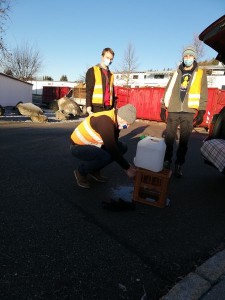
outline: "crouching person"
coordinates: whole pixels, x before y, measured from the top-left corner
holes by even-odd
[[[106,178],[102,176],[100,170],[115,160],[124,170],[129,178],[133,178],[136,173],[135,167],[129,164],[123,155],[127,150],[127,145],[119,140],[119,133],[121,129],[127,128],[136,120],[136,109],[132,104],[128,104],[118,109],[115,109],[94,113],[90,115],[75,129],[71,135],[71,151],[74,156],[80,160],[80,163],[74,173],[77,183],[81,187],[86,188],[90,188],[90,184],[88,179],[88,175],[98,182],[105,182]]]

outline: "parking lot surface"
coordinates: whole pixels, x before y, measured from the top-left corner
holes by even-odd
[[[183,178],[179,179],[172,176],[169,187],[170,207],[160,208],[137,203],[135,210],[114,212],[102,209],[102,201],[111,198],[115,190],[133,189],[133,181],[127,178],[123,170],[114,162],[103,170],[103,174],[108,177],[108,182],[103,184],[92,181],[90,190],[85,190],[78,187],[73,174],[77,162],[70,152],[69,138],[78,121],[61,123],[57,122],[38,124],[27,122],[9,122],[0,120],[0,148],[1,159],[0,186],[1,190],[0,217],[1,242],[0,246],[1,268],[0,283],[1,299],[93,299],[102,300],[129,299],[134,300],[141,299],[145,292],[150,300],[157,300],[166,294],[178,282],[208,259],[225,248],[225,220],[224,216],[225,206],[224,196],[225,190],[225,177],[215,169],[205,164],[199,151],[206,134],[203,130],[193,131],[186,163],[183,168]],[[129,150],[126,156],[129,161],[133,161],[140,136],[144,133],[154,136],[161,137],[166,124],[139,120],[128,129],[123,131],[121,139],[128,144]]]

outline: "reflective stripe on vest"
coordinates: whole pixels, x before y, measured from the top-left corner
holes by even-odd
[[[200,69],[196,72],[195,72],[191,87],[190,88],[188,98],[188,107],[191,108],[198,109],[200,100],[201,87],[201,83],[203,74],[203,70],[201,69]]]
[[[203,74],[203,70],[202,69],[198,69],[198,70],[194,72],[193,78],[188,94],[188,107],[198,109],[200,100],[201,86],[201,82]],[[165,94],[164,101],[166,107],[168,108],[172,93],[178,74],[177,70],[176,72],[174,72],[174,73],[169,86]]]
[[[95,104],[102,104],[104,103],[103,94],[102,77],[101,71],[99,67],[98,66],[94,66],[95,84],[92,99],[92,103]],[[110,105],[112,105],[113,95],[113,88],[114,76],[115,75],[111,74],[110,83]]]
[[[178,75],[178,72],[177,71],[175,72],[174,73],[169,86],[168,87],[168,88],[164,97],[164,101],[166,108],[168,108],[172,93],[173,88]]]
[[[78,126],[73,132],[71,136],[72,141],[76,144],[83,145],[93,145],[98,147],[102,147],[103,141],[100,135],[91,127],[90,122],[90,118],[93,117],[97,117],[103,115],[109,116],[113,121],[115,124],[116,120],[115,113],[115,109],[112,109],[112,110],[94,113],[89,116],[80,124]]]

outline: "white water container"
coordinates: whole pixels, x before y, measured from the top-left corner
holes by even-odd
[[[135,166],[139,167],[155,172],[160,172],[163,168],[164,159],[166,147],[166,145],[163,138],[159,138],[148,136],[138,142],[136,152],[136,157],[134,158],[134,162]]]

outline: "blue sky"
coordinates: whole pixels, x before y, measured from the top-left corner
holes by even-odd
[[[22,45],[24,42],[39,50],[43,60],[43,66],[38,76],[50,76],[55,80],[59,80],[62,75],[67,75],[69,81],[75,81],[85,74],[88,67],[96,64],[100,61],[102,48],[111,47],[115,52],[115,57],[111,69],[120,69],[127,46],[130,42],[135,49],[139,72],[152,69],[159,70],[166,68],[176,68],[180,58],[183,47],[192,43],[194,34],[199,34],[209,25],[225,13],[225,0],[197,0],[183,1],[173,0],[169,1],[165,0],[116,0],[112,1],[94,0],[66,0],[62,1],[56,0],[11,0],[11,10],[9,14],[10,18],[7,23],[6,34],[5,38],[9,48]],[[205,45],[205,60],[216,57],[216,52],[209,47]]]

